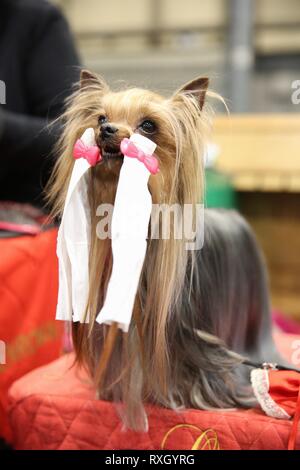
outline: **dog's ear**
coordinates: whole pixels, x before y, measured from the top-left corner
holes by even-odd
[[[202,110],[205,100],[206,94],[208,87],[209,83],[209,79],[206,77],[199,77],[182,86],[176,93],[177,94],[183,93],[186,94],[190,94],[197,98],[197,102],[198,100],[200,110]]]
[[[108,89],[108,86],[103,78],[85,69],[82,69],[80,75],[80,87],[81,89],[89,87],[91,85],[97,85],[97,87],[101,88],[104,90]]]

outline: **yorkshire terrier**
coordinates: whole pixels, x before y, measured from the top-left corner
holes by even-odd
[[[103,304],[112,266],[111,239],[101,240],[96,237],[96,208],[103,203],[113,204],[123,157],[119,147],[122,139],[136,133],[142,134],[155,142],[160,171],[149,179],[149,188],[154,204],[191,204],[195,206],[203,201],[203,159],[210,119],[206,98],[209,93],[207,78],[196,78],[167,98],[147,90],[136,88],[113,92],[101,77],[84,70],[78,88],[69,100],[64,117],[64,130],[58,146],[60,155],[53,175],[50,195],[56,215],[62,212],[73,165],[72,152],[74,144],[86,128],[94,128],[97,145],[101,150],[102,162],[90,170],[89,196],[92,218],[92,231],[89,266],[90,288],[87,308],[91,314],[89,324],[73,323],[73,340],[78,361],[88,366],[97,388],[99,398],[116,401],[125,405],[124,421],[133,429],[146,429],[142,403],[152,403],[176,409],[192,407],[205,409],[245,405],[243,392],[233,386],[232,369],[240,360],[215,338],[194,328],[198,323],[197,292],[193,287],[201,269],[196,252],[186,250],[185,241],[174,238],[149,240],[147,251],[134,306],[133,319],[127,334],[117,331],[109,337],[110,326],[96,324],[95,319]]]

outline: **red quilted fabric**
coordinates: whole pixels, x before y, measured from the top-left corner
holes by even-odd
[[[5,364],[0,364],[0,435],[10,441],[10,430],[6,419],[7,391],[13,382],[26,373],[59,357],[62,347],[63,323],[55,321],[55,313],[58,289],[56,247],[57,229],[52,229],[35,236],[24,236],[0,239],[0,340],[4,342],[6,353]]]
[[[235,450],[244,449],[286,449],[291,428],[291,421],[272,419],[257,410],[208,411],[188,410],[181,412],[176,412],[151,406],[147,407],[149,430],[145,434],[124,430],[114,405],[110,403],[96,400],[93,387],[85,371],[72,366],[74,359],[73,354],[68,354],[49,365],[38,369],[28,374],[16,382],[11,388],[9,394],[9,416],[14,435],[12,444],[18,449],[135,449],[158,450],[163,448],[168,450],[199,449],[230,449]],[[300,450],[300,432],[297,437],[296,448]]]

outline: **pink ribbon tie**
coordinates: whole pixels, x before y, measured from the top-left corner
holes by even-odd
[[[151,155],[147,154],[141,150],[131,141],[127,138],[124,138],[121,142],[121,152],[128,157],[135,158],[142,162],[151,174],[156,174],[159,170],[158,166],[159,166],[157,158],[154,154]]]
[[[82,158],[86,159],[91,166],[95,166],[96,164],[102,160],[99,147],[95,145],[88,146],[80,139],[78,139],[75,144],[73,151],[73,156],[75,160]]]

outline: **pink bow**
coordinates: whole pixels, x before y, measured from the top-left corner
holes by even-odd
[[[78,139],[74,145],[73,154],[74,159],[77,159],[82,158],[86,159],[91,166],[95,166],[98,162],[100,162],[102,158],[99,147],[95,145],[88,146],[80,139]]]
[[[127,138],[124,138],[121,142],[121,152],[128,157],[136,158],[145,165],[145,166],[151,174],[155,174],[159,171],[158,166],[158,161],[155,155],[150,155],[145,153],[141,150],[131,141]]]

